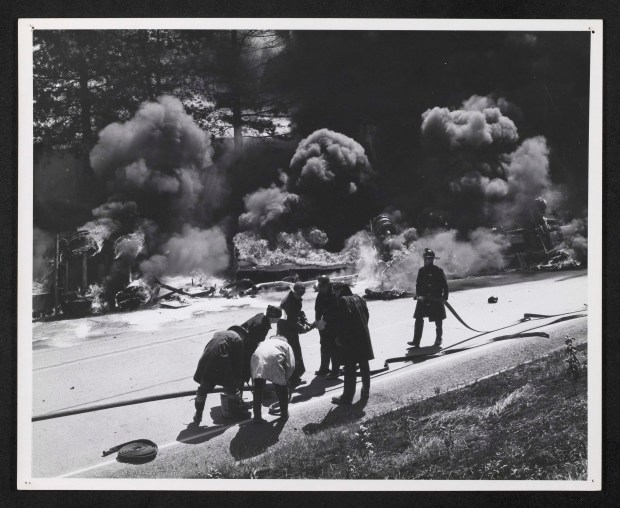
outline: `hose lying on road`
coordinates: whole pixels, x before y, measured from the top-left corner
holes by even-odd
[[[117,460],[121,462],[135,463],[139,464],[148,462],[152,460],[156,457],[158,450],[157,444],[152,441],[145,439],[138,439],[118,445],[107,450],[102,453],[102,457],[104,457],[118,451]]]
[[[417,358],[430,358],[434,356],[438,356],[445,351],[463,343],[482,336],[491,333],[512,327],[518,324],[533,320],[540,320],[555,317],[559,318],[547,324],[546,325],[554,324],[566,320],[584,316],[587,311],[582,310],[558,314],[548,315],[529,313],[525,313],[523,318],[515,323],[493,330],[483,332],[446,347],[442,350],[427,354],[422,354],[414,356],[404,356],[385,359],[384,367],[370,371],[371,375],[382,373],[389,370],[389,364],[399,362],[412,361]],[[191,390],[157,395],[123,401],[97,405],[76,409],[54,412],[40,415],[36,415],[31,418],[32,422],[40,421],[118,407],[143,403],[147,402],[187,396],[195,395],[196,390]],[[445,302],[449,309],[462,324],[473,331],[479,331],[472,328],[464,322],[452,307]],[[525,332],[533,330],[545,325],[539,325],[514,334],[515,338]],[[208,393],[218,393],[222,392],[223,388],[216,388]],[[243,390],[251,390],[247,385]],[[362,375],[358,372],[358,376]]]
[[[587,315],[584,310],[552,315],[525,313],[523,318],[515,323],[489,331],[483,332],[441,349],[436,349],[435,351],[424,354],[412,355],[390,358],[386,360],[382,368],[371,370],[369,374],[374,375],[383,373],[389,370],[389,364],[410,361],[414,361],[417,359],[427,359],[442,356],[446,351],[473,339],[492,333],[515,326],[519,324],[533,320],[540,320],[554,317],[558,318],[546,324],[532,327],[513,334],[506,335],[501,337],[502,340],[527,336],[534,336],[526,333],[541,327],[580,317]],[[472,330],[477,331],[465,324],[450,306],[450,309],[463,325]],[[536,332],[537,336],[549,338],[549,334],[542,332]],[[489,343],[501,338],[497,336],[495,339],[491,339]],[[357,372],[357,377],[361,377],[361,373]]]
[[[148,402],[195,395],[197,390],[188,390],[190,391],[171,392],[171,393],[155,395],[141,398],[84,407],[84,408],[60,411],[33,416],[31,420],[33,422],[80,414],[84,413],[113,408],[129,405],[133,405]],[[221,388],[214,388],[210,393],[220,393],[224,390]],[[250,390],[247,386],[244,390]]]

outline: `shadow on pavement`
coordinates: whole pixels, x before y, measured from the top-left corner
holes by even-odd
[[[335,406],[328,412],[320,423],[310,423],[301,428],[305,434],[313,434],[327,429],[333,427],[353,422],[360,419],[366,415],[364,409],[367,403],[367,400],[359,400],[351,405]]]
[[[184,428],[177,436],[176,440],[188,444],[198,444],[203,443],[223,433],[228,427],[227,425],[210,427],[206,426],[196,426],[190,423],[185,430]]]
[[[232,456],[237,460],[241,460],[253,457],[262,454],[270,447],[278,442],[279,436],[286,422],[280,419],[259,424],[248,422],[240,425],[237,433],[230,442],[230,451]]]
[[[300,386],[296,388],[290,403],[294,403],[306,401],[313,397],[318,397],[324,395],[326,391],[326,388],[330,388],[338,384],[344,382],[340,379],[328,380],[320,376],[315,376],[309,384]]]
[[[210,409],[210,416],[214,424],[219,425],[228,425],[233,424],[237,421],[252,417],[249,409],[233,418],[225,418],[222,414],[220,406],[215,406]]]

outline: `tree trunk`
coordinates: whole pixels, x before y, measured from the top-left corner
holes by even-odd
[[[87,153],[90,151],[90,146],[92,138],[91,117],[91,105],[90,94],[88,86],[89,77],[88,72],[88,65],[85,57],[83,56],[79,65],[79,92],[81,111],[80,121],[82,133],[82,143],[84,152]]]
[[[240,152],[243,148],[241,100],[239,68],[240,62],[240,49],[238,41],[238,35],[236,30],[231,30],[231,40],[232,56],[233,60],[232,65],[231,87],[232,101],[232,123],[234,135],[234,148],[236,152]]]
[[[160,31],[156,29],[156,59],[157,59],[155,67],[156,96],[158,97],[162,94],[161,79],[161,75],[162,71],[161,70],[162,66],[161,59],[162,54],[161,47],[161,42]]]

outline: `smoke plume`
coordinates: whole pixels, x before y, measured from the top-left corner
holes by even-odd
[[[333,227],[336,222],[330,219],[338,216],[341,223],[347,224],[346,210],[360,190],[369,187],[375,175],[361,145],[345,135],[326,129],[319,129],[300,142],[291,159],[288,170],[279,172],[279,186],[274,183],[268,188],[262,187],[244,197],[245,211],[239,218],[239,229],[250,233],[242,242],[247,243],[247,238],[265,238],[272,249],[283,249],[278,237],[279,232],[292,233],[303,230],[304,241],[322,248],[328,243],[331,235],[325,228]],[[336,241],[342,241],[354,231],[350,229],[344,236],[338,230]],[[318,225],[323,226],[313,234],[309,232]],[[290,253],[293,258],[298,254]]]
[[[206,132],[200,129],[178,99],[164,95],[155,102],[144,103],[133,118],[126,122],[110,124],[99,133],[99,141],[90,154],[90,161],[95,174],[107,182],[108,188],[117,202],[119,196],[132,196],[142,214],[156,217],[159,224],[172,228],[180,223],[208,221],[213,211],[222,205],[228,193],[228,187],[224,177],[211,160],[212,150],[210,140]]]
[[[409,228],[399,234],[394,236],[389,240],[391,258],[387,263],[380,261],[370,236],[364,233],[360,233],[350,240],[354,243],[359,252],[357,268],[361,278],[379,280],[384,287],[414,292],[418,269],[423,265],[422,251],[426,248],[433,249],[439,259],[439,263],[449,278],[460,278],[487,272],[496,272],[502,268],[502,254],[509,245],[508,241],[505,237],[485,228],[477,228],[469,233],[466,238],[459,239],[459,233],[455,230],[429,231],[419,237],[413,228]]]
[[[117,260],[107,282],[118,287],[128,272],[116,264],[137,262],[144,275],[161,277],[165,275],[188,274],[194,269],[210,274],[226,269],[229,263],[226,242],[223,231],[214,225],[214,214],[223,204],[228,194],[228,186],[220,169],[213,164],[210,138],[185,111],[180,101],[176,98],[164,96],[153,102],[145,102],[131,119],[123,123],[111,123],[100,132],[98,142],[91,152],[90,161],[95,174],[106,183],[109,194],[108,201],[92,210],[93,219],[77,229],[87,232],[96,252],[100,252],[105,240],[114,240],[114,255]]]
[[[253,193],[245,196],[244,201],[246,212],[239,217],[239,225],[242,230],[251,230],[264,232],[277,226],[283,216],[291,215],[300,201],[299,195],[288,192],[282,188],[276,187],[274,183],[271,187],[259,189]]]
[[[225,236],[219,226],[204,230],[187,225],[185,225],[181,233],[174,234],[161,247],[159,252],[140,264],[141,271],[146,275],[152,277],[159,277],[163,275],[186,275],[194,272],[209,275],[220,273],[228,267],[229,261],[229,254]]]
[[[288,185],[293,189],[303,189],[309,192],[317,191],[326,192],[325,187],[331,188],[333,192],[348,194],[355,192],[358,185],[368,182],[374,175],[363,147],[353,139],[342,134],[326,129],[319,129],[300,142],[291,160],[290,167],[292,178]]]
[[[453,150],[467,148],[478,148],[487,145],[509,146],[518,140],[517,128],[511,119],[503,115],[500,109],[496,107],[479,109],[481,105],[480,99],[477,95],[464,102],[466,106],[473,109],[451,110],[447,108],[433,107],[422,114],[422,133],[424,141],[429,145]]]

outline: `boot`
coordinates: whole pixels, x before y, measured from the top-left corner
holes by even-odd
[[[288,411],[289,399],[289,392],[288,387],[277,387],[277,393],[278,399],[280,406],[280,420],[284,420],[288,419],[289,415]]]
[[[253,409],[253,419],[254,423],[261,423],[265,421],[262,417],[262,403],[264,382],[261,380],[255,380],[254,384],[253,393],[253,403],[252,401]]]
[[[441,346],[442,342],[442,321],[437,321],[436,324],[436,339],[434,345],[434,346],[438,347]]]
[[[415,320],[413,341],[407,343],[415,348],[419,348],[422,336],[424,324],[423,318],[417,318]]]
[[[193,420],[194,425],[199,425],[202,419],[204,407],[205,407],[206,397],[204,398],[200,395],[197,394],[195,401],[195,408],[196,410],[194,415]]]

